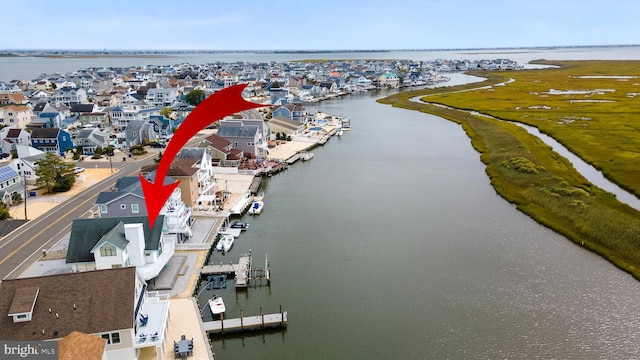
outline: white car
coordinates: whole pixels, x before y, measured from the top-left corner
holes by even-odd
[[[77,174],[82,172],[86,170],[82,167],[75,167],[74,169],[74,173]]]

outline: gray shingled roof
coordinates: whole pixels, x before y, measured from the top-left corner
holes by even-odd
[[[224,138],[231,137],[247,137],[254,138],[258,130],[258,126],[254,125],[237,125],[221,125],[217,133],[217,135]]]

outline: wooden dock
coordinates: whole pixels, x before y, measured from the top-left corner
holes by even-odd
[[[255,176],[249,188],[251,195],[257,195],[262,179],[262,177],[260,176]]]
[[[256,286],[266,280],[267,284],[270,284],[270,272],[268,260],[268,256],[265,254],[265,269],[256,269],[252,268],[252,262],[251,251],[247,254],[243,254],[240,258],[238,264],[228,263],[229,264],[222,263],[215,265],[207,265],[202,267],[200,271],[201,276],[203,275],[226,274],[233,274],[235,278],[235,288],[248,288],[250,280],[253,280]]]
[[[241,317],[239,318],[225,319],[203,322],[203,328],[208,333],[216,333],[220,334],[224,333],[237,332],[256,330],[262,330],[270,328],[282,328],[286,327],[287,321],[287,311],[281,311],[280,313],[266,314],[255,316],[244,317],[241,310]]]

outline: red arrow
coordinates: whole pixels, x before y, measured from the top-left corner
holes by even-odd
[[[154,182],[152,183],[139,174],[145,199],[150,228],[153,228],[154,223],[164,204],[178,185],[180,181],[167,185],[163,184],[171,163],[182,147],[202,129],[226,116],[243,111],[269,105],[258,104],[246,101],[241,94],[247,84],[238,84],[224,89],[209,96],[190,113],[180,126],[169,143],[156,171]]]

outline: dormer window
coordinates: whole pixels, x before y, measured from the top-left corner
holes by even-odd
[[[117,255],[116,248],[112,245],[108,243],[105,243],[100,249],[100,255],[103,256],[107,257],[108,256],[115,256]]]
[[[9,311],[8,316],[12,316],[14,322],[22,322],[31,321],[33,311],[39,292],[39,287],[26,287],[16,289]]]

